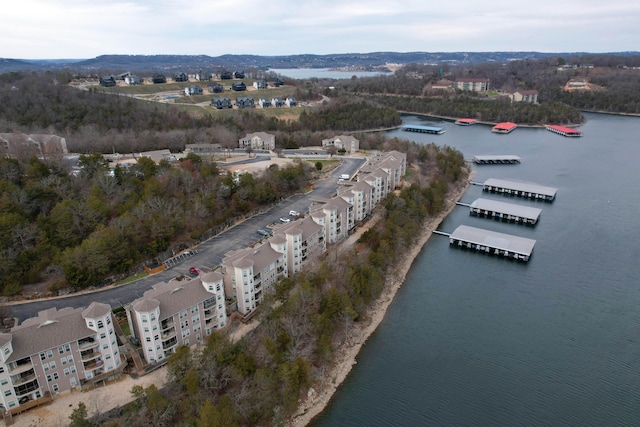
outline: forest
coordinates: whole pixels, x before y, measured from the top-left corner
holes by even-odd
[[[380,206],[382,219],[364,234],[356,246],[339,256],[330,253],[313,268],[281,281],[257,314],[258,328],[234,344],[223,334],[214,334],[201,352],[182,347],[168,360],[168,382],[162,389],[135,387],[130,391],[133,401],[127,405],[88,421],[78,407],[74,413],[76,425],[187,426],[282,426],[297,409],[300,398],[321,381],[341,347],[350,345],[355,338],[353,326],[366,318],[371,305],[384,289],[387,276],[407,248],[414,243],[426,218],[442,211],[450,187],[464,181],[468,173],[461,153],[449,147],[442,148],[432,144],[420,146],[406,141],[392,140],[389,148],[403,150],[412,160],[411,173],[407,174],[408,184],[397,195],[392,193]]]

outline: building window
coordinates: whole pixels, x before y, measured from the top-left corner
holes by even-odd
[[[64,348],[63,346],[59,346],[58,349],[59,354],[63,354],[64,352]]]
[[[106,322],[107,324],[111,324],[111,318],[109,317],[107,317]]]
[[[47,382],[51,382],[52,379],[50,374],[46,376],[46,378]]]
[[[70,371],[72,372],[70,373],[74,373],[76,372],[76,368],[75,366],[71,366]]]
[[[0,385],[6,385],[8,382],[8,380],[3,378],[4,379],[0,380]]]
[[[53,352],[52,350],[48,350],[47,353],[47,358],[52,358],[53,356]]]
[[[106,334],[105,333],[101,333],[100,335],[100,339],[104,339],[106,338]]]
[[[146,337],[145,341],[147,342],[151,342],[151,338],[150,337]]]
[[[5,396],[10,396],[11,394],[11,390],[5,390],[4,393]]]
[[[68,376],[70,373],[69,368],[65,368],[64,371],[63,370],[65,376]]]
[[[53,384],[52,389],[54,393],[58,393],[59,389],[58,384]]]
[[[53,374],[53,378],[54,380],[58,380],[59,378],[59,376],[57,372],[54,372]]]
[[[53,361],[50,363],[50,367],[52,370],[56,369],[56,365],[55,361]]]
[[[70,352],[71,351],[70,344],[65,344],[65,350],[66,352]]]
[[[103,328],[104,326],[103,322],[99,320],[97,323],[97,327],[99,328]]]
[[[111,355],[107,354],[105,357],[106,360],[111,359]]]

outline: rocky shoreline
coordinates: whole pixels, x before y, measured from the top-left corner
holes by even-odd
[[[307,425],[326,408],[337,389],[346,378],[354,365],[360,350],[368,338],[376,329],[383,319],[398,290],[404,282],[405,278],[415,259],[419,254],[433,232],[455,207],[457,202],[467,189],[472,178],[470,170],[465,179],[456,187],[451,189],[445,203],[445,207],[440,214],[425,221],[420,234],[413,246],[407,251],[397,267],[390,272],[386,279],[386,285],[384,291],[375,303],[366,319],[354,325],[356,329],[353,334],[353,339],[340,345],[335,352],[335,360],[333,366],[317,389],[311,387],[306,398],[300,403],[298,412],[294,415],[288,426],[293,427],[301,427]]]

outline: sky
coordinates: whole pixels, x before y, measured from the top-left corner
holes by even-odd
[[[434,2],[422,0],[387,1],[373,0],[212,0],[153,0],[14,0],[2,6],[3,19],[0,28],[0,58],[29,59],[85,59],[107,54],[151,55],[166,54],[206,55],[247,54],[270,56],[305,54],[364,53],[385,51],[400,52],[476,52],[499,51],[576,52],[619,52],[640,50],[640,2],[636,0],[617,0],[613,2],[589,0],[532,0],[528,1],[500,0],[453,0]]]

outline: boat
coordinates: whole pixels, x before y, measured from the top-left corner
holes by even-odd
[[[492,128],[492,132],[497,133],[503,134],[507,134],[511,132],[516,128],[517,128],[517,124],[510,122],[503,122],[497,124]]]

